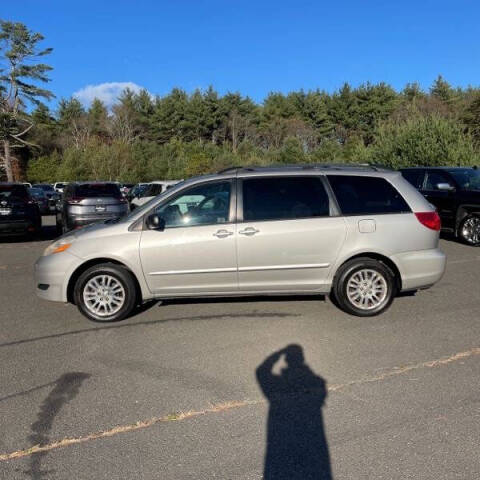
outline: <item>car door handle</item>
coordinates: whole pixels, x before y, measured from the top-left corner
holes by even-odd
[[[249,236],[250,236],[254,235],[260,231],[253,227],[248,227],[238,232],[239,234]]]
[[[219,230],[212,235],[216,236],[218,238],[225,238],[229,236],[233,235],[233,232],[229,231],[225,229],[221,229]]]

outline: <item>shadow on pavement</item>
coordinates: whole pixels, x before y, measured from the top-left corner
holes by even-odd
[[[96,332],[111,329],[136,328],[143,326],[151,326],[159,324],[174,322],[195,321],[240,318],[285,318],[300,317],[302,314],[295,314],[280,312],[252,312],[250,313],[228,314],[230,313],[211,315],[202,315],[183,317],[176,317],[147,321],[141,321],[105,326],[93,328],[87,328],[34,337],[6,342],[0,344],[0,348],[35,342],[55,338],[66,337],[85,333]]]
[[[52,427],[55,417],[59,414],[62,407],[70,402],[78,393],[83,381],[89,378],[90,374],[79,372],[71,372],[63,375],[55,382],[55,386],[40,406],[36,421],[31,426],[31,435],[29,436],[32,446],[37,445],[43,445],[49,442],[49,433]],[[42,461],[47,452],[40,452],[30,457],[30,470],[23,472],[30,476],[33,480],[38,480],[42,478],[51,478],[52,471],[43,471],[41,467]]]
[[[257,367],[256,374],[258,382],[269,403],[267,430],[267,440],[264,469],[264,480],[332,480],[332,476],[328,446],[324,429],[322,410],[327,394],[326,381],[314,373],[305,362],[302,347],[298,345],[290,345],[266,358],[262,364]],[[278,374],[273,373],[276,363],[283,358],[286,365]]]

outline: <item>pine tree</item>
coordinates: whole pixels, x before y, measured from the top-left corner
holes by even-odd
[[[34,63],[38,58],[51,53],[52,48],[39,49],[37,44],[45,38],[40,34],[30,31],[24,24],[5,21],[0,21],[0,42],[2,46],[1,56],[7,66],[7,70],[0,70],[0,139],[3,144],[3,154],[2,159],[8,181],[14,181],[12,165],[11,149],[28,145],[24,137],[34,126],[32,119],[23,112],[27,103],[39,105],[41,99],[50,99],[54,97],[53,93],[36,85],[39,82],[49,82],[47,74],[52,68],[44,63]]]

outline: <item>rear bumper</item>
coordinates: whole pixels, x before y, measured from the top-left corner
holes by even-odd
[[[34,269],[34,279],[37,296],[46,300],[61,302],[67,302],[67,283],[71,273],[81,261],[79,258],[67,252],[40,257],[35,264]]]
[[[446,265],[446,255],[439,249],[426,250],[411,252],[406,252],[392,256],[392,259],[399,268],[402,280],[402,291],[426,288],[430,287],[441,279],[445,271]]]
[[[26,233],[35,231],[35,225],[33,221],[28,220],[23,220],[0,221],[0,235],[22,235]]]

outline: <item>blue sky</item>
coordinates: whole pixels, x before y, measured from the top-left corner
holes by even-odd
[[[46,36],[45,45],[55,48],[48,61],[54,67],[50,87],[59,98],[68,97],[90,85],[99,86],[94,91],[110,99],[105,83],[128,82],[144,87],[154,94],[165,95],[176,85],[190,91],[212,85],[221,92],[238,91],[260,102],[269,92],[320,88],[329,91],[337,90],[346,80],[352,84],[386,81],[399,90],[408,82],[417,81],[426,89],[440,72],[454,86],[480,85],[480,3],[474,0],[398,1],[356,0],[331,2],[296,0],[219,1],[87,0],[19,0],[15,2],[1,2],[0,18],[21,22]],[[91,89],[81,97],[86,101],[91,95]]]

